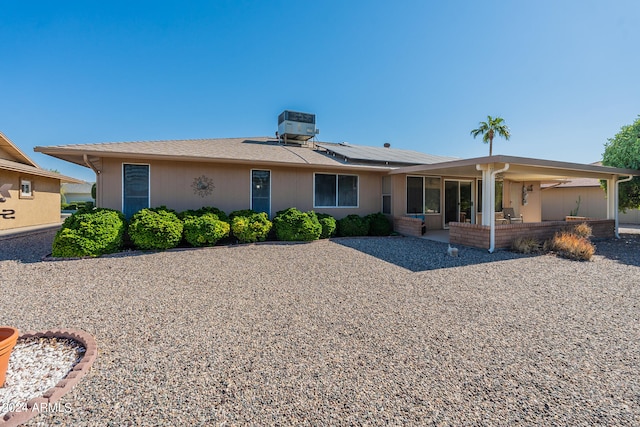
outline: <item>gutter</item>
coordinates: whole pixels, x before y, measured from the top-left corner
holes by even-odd
[[[98,175],[102,172],[99,170],[89,161],[88,156],[87,154],[83,154],[83,159],[86,166],[93,170],[96,175]]]
[[[629,175],[628,177],[621,180],[616,180],[615,197],[615,211],[614,215],[615,221],[615,226],[614,230],[616,239],[620,239],[619,232],[619,211],[618,207],[619,203],[619,184],[625,182],[631,181],[634,177],[633,175]]]
[[[492,171],[490,175],[491,180],[490,201],[491,204],[490,209],[490,246],[488,252],[492,254],[495,250],[495,179],[496,175],[503,172],[508,170],[511,164],[507,163],[502,169]]]

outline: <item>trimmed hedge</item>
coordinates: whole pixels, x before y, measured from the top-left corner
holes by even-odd
[[[380,212],[367,215],[365,218],[369,223],[369,235],[374,236],[389,236],[393,231],[393,227],[391,223],[385,214]]]
[[[212,213],[208,213],[200,216],[187,216],[184,220],[184,237],[187,242],[194,247],[209,246],[213,246],[221,239],[229,236],[230,227],[227,222],[219,220],[217,215]]]
[[[336,219],[332,216],[328,214],[317,213],[316,215],[320,224],[321,224],[322,230],[320,237],[322,239],[332,237],[336,234],[337,224]]]
[[[129,235],[133,243],[137,248],[142,249],[163,250],[175,247],[179,244],[182,238],[183,228],[183,224],[176,214],[170,211],[160,208],[143,209],[134,214],[128,229]]]
[[[193,216],[198,217],[207,214],[212,214],[216,215],[219,220],[229,223],[229,218],[225,212],[215,207],[203,207],[196,210],[187,210],[178,214],[179,219],[185,219],[186,217]]]
[[[73,257],[96,256],[119,251],[122,247],[124,232],[126,228],[125,216],[119,211],[103,208],[79,212],[67,218],[55,236],[52,247],[52,257]]]
[[[338,234],[345,237],[362,236],[367,236],[369,233],[369,220],[360,216],[356,214],[351,214],[337,221],[338,225]]]
[[[322,227],[315,213],[311,211],[306,213],[301,211],[296,208],[290,208],[283,211],[279,211],[273,219],[273,224],[276,236],[278,240],[287,241],[309,241],[319,239],[322,231]]]
[[[268,218],[267,213],[256,213],[249,210],[247,211],[240,211],[241,215],[235,212],[230,215],[232,219],[231,228],[234,236],[242,243],[253,243],[259,241],[264,241],[272,227],[272,223]]]

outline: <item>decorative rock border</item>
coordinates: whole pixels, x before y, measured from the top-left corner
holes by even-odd
[[[39,338],[60,338],[74,340],[81,344],[86,350],[83,357],[63,379],[58,382],[55,386],[44,392],[42,396],[34,398],[28,401],[26,406],[28,410],[17,412],[7,412],[0,421],[0,427],[14,427],[26,422],[34,416],[41,412],[32,408],[39,407],[55,403],[74,386],[78,383],[83,376],[87,373],[97,356],[97,344],[95,339],[89,334],[83,331],[74,329],[54,329],[43,332],[28,332],[21,335],[18,339]]]

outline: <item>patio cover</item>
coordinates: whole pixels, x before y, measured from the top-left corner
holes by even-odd
[[[613,197],[608,197],[607,212],[607,219],[615,219],[615,234],[618,238],[618,184],[631,179],[635,176],[640,176],[640,170],[616,168],[591,164],[584,164],[529,158],[500,155],[482,157],[404,167],[393,170],[389,174],[417,174],[472,178],[479,178],[483,180],[483,193],[490,196],[483,198],[483,211],[490,214],[482,216],[482,225],[490,226],[490,245],[489,252],[493,252],[495,243],[495,181],[498,176],[514,181],[538,181],[546,183],[557,183],[573,178],[593,178],[607,181],[608,192],[613,189]]]

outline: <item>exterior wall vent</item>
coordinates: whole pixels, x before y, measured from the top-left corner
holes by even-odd
[[[315,125],[315,114],[304,113],[285,110],[278,116],[278,136],[286,143],[290,142],[300,144],[310,139],[320,132]]]

